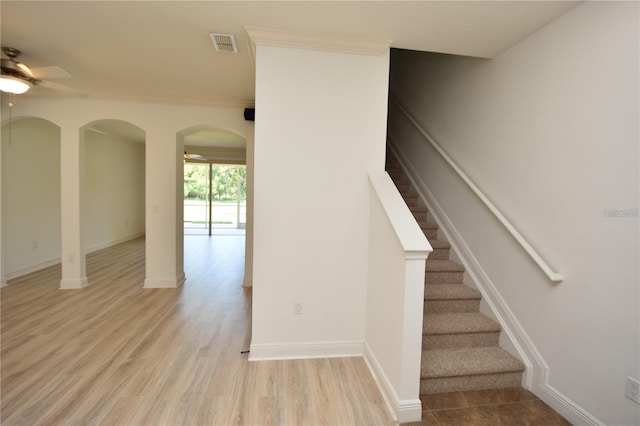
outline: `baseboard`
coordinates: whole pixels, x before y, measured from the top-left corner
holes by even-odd
[[[420,400],[401,400],[398,396],[372,350],[366,342],[364,344],[364,359],[381,393],[389,411],[395,420],[400,423],[415,422],[421,421],[422,411],[422,405]]]
[[[457,254],[466,271],[481,293],[483,298],[502,327],[505,334],[525,365],[525,373],[522,385],[541,399],[573,424],[603,425],[600,421],[576,403],[558,391],[549,384],[550,368],[516,317],[500,294],[496,287],[466,243],[418,173],[403,153],[397,150],[391,142],[390,146],[417,192],[433,216],[452,248]]]
[[[67,279],[60,279],[60,285],[59,289],[64,290],[69,290],[80,289],[85,287],[89,285],[88,279],[86,276],[81,278]]]
[[[92,245],[92,246],[85,248],[85,253],[88,254],[101,250],[123,243],[129,241],[145,236],[145,232],[143,232],[128,236],[122,237],[117,239]]]
[[[290,343],[258,344],[250,344],[249,361],[277,360],[321,358],[348,357],[362,356],[363,352],[363,345],[362,341],[331,341],[327,342],[312,342]]]
[[[7,274],[3,279],[2,283],[0,283],[0,287],[7,286],[6,281],[20,277],[61,263],[61,256],[56,257],[36,263]],[[145,236],[144,232],[130,236],[121,238],[107,242],[98,244],[85,249],[85,253],[87,254],[117,245],[119,244]]]
[[[177,288],[181,286],[185,282],[186,278],[183,271],[179,276],[175,278],[163,279],[151,279],[145,278],[143,288]]]
[[[8,273],[6,276],[6,280],[10,280],[50,267],[61,263],[61,258],[59,257],[46,260],[36,263],[30,265],[13,272]]]
[[[543,401],[566,419],[572,424],[579,425],[605,426],[605,424],[593,416],[585,409],[560,392],[548,383],[546,373],[543,384],[534,384],[531,391]]]

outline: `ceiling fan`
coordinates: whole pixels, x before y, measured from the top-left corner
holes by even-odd
[[[208,159],[207,158],[201,155],[197,154],[190,154],[185,151],[184,152],[184,160],[187,161],[205,161]]]
[[[32,69],[25,64],[17,61],[17,58],[23,53],[19,50],[11,47],[4,46],[1,51],[7,56],[1,59],[0,86],[0,91],[15,94],[23,94],[33,86],[39,86],[62,92],[76,96],[84,96],[81,92],[63,85],[49,81],[51,79],[69,78],[72,76],[68,72],[61,68],[56,66],[50,66]]]

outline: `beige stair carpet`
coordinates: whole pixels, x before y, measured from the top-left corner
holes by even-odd
[[[449,259],[451,245],[441,237],[437,222],[421,199],[397,159],[388,151],[386,168],[422,230],[434,249],[426,263],[422,361],[420,390],[421,394],[431,394],[445,392],[519,387],[522,381],[523,363],[499,346],[500,324],[478,312],[482,295],[476,290],[464,284],[464,266]]]

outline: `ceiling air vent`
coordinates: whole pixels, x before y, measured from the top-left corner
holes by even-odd
[[[238,52],[234,36],[230,34],[226,34],[210,33],[211,39],[216,51],[223,52],[229,52],[236,53]]]

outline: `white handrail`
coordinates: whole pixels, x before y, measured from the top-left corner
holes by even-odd
[[[429,134],[426,130],[424,130],[410,112],[406,109],[395,95],[391,93],[390,98],[397,107],[432,146],[447,162],[470,188],[496,217],[500,222],[531,257],[552,282],[561,282],[565,279],[561,274],[554,272],[542,258],[511,223],[466,174],[449,156]]]

